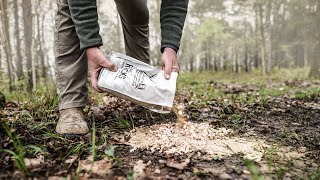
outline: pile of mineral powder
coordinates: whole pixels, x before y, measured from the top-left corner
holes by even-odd
[[[234,154],[243,154],[245,158],[252,159],[261,158],[262,152],[254,150],[257,143],[249,141],[245,139],[234,137],[232,137],[232,130],[221,128],[213,128],[209,123],[196,123],[188,122],[184,125],[173,123],[155,125],[148,127],[142,127],[131,131],[130,139],[127,143],[133,147],[132,151],[138,148],[141,149],[148,149],[153,152],[157,150],[163,153],[170,154],[187,154],[193,152],[200,152],[205,154],[208,158],[217,157],[221,157]]]

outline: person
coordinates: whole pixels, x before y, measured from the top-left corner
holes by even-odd
[[[99,33],[99,27],[96,0],[57,0],[57,4],[58,8],[55,23],[55,67],[57,83],[57,89],[59,97],[59,106],[60,116],[56,128],[57,134],[70,135],[83,135],[89,132],[88,126],[85,121],[83,108],[88,102],[87,74],[89,68],[89,74],[91,79],[92,87],[98,91],[97,86],[97,80],[100,69],[104,67],[112,71],[116,71],[117,67],[110,61],[106,57],[99,47],[103,45],[102,39]],[[126,54],[149,64],[149,43],[148,39],[149,33],[149,13],[147,5],[147,0],[115,0],[118,12],[122,23]],[[161,59],[165,73],[165,78],[169,79],[172,71],[179,72],[179,67],[177,57],[183,28],[187,12],[189,0],[162,0],[160,13],[161,33]]]

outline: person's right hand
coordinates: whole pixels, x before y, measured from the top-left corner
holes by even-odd
[[[110,60],[106,58],[103,52],[97,47],[93,47],[86,49],[87,58],[88,60],[89,74],[90,74],[92,87],[97,91],[100,92],[100,91],[97,87],[97,82],[100,70],[104,67],[111,71],[117,71],[118,68],[117,68],[115,64],[113,64]]]

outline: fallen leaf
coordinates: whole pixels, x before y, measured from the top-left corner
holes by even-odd
[[[154,173],[159,174],[161,173],[161,170],[160,169],[156,169],[155,168]]]
[[[193,172],[198,173],[203,173],[205,174],[209,173],[215,176],[217,176],[222,173],[226,171],[226,168],[224,167],[215,168],[209,167],[195,167],[194,169],[193,167]]]
[[[146,176],[145,175],[144,171],[147,165],[142,161],[144,160],[138,160],[135,164],[133,169],[134,171],[134,176],[133,174],[134,179],[144,179],[142,178]]]
[[[93,115],[96,119],[100,121],[104,121],[106,118],[103,113],[103,112],[100,108],[96,107],[91,107],[91,112],[92,110]]]
[[[51,176],[47,178],[49,179],[47,180],[63,180],[67,178],[63,177],[55,176]]]
[[[111,145],[106,149],[105,149],[104,153],[108,156],[114,158],[115,158],[114,154],[115,150],[114,152],[115,147]]]
[[[104,103],[106,104],[104,105],[108,105],[112,103],[116,102],[117,98],[108,96],[106,96],[102,98]]]
[[[70,156],[69,159],[65,160],[66,165],[67,164],[71,164],[76,160],[78,156]]]
[[[300,168],[300,169],[305,167],[306,166],[304,162],[305,161],[299,160],[293,160],[292,162],[295,167]]]
[[[41,155],[36,158],[31,159],[27,158],[24,158],[24,162],[27,168],[30,169],[36,168],[40,166],[44,163],[44,156]]]
[[[92,161],[88,159],[79,161],[78,168],[79,171],[85,171],[86,173],[90,173],[92,170],[92,173],[101,176],[105,176],[106,174],[110,174],[112,166],[112,162],[107,158],[105,158],[99,161],[92,162]]]
[[[172,161],[167,161],[166,165],[169,167],[170,167],[181,170],[188,168],[188,164],[190,163],[190,159],[186,159],[184,162],[180,163]]]
[[[302,146],[297,149],[299,153],[305,153],[307,149],[306,147]]]
[[[226,173],[224,173],[220,175],[219,178],[219,179],[223,180],[227,180],[232,179],[232,176]]]

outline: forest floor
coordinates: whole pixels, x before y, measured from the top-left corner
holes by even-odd
[[[218,73],[186,73],[180,75],[176,96],[176,104],[187,124],[182,124],[174,113],[164,115],[155,113],[126,101],[104,94],[91,93],[91,106],[84,109],[88,114],[88,121],[92,133],[82,137],[66,137],[55,134],[55,126],[58,120],[57,99],[54,89],[46,88],[39,88],[31,98],[23,93],[13,93],[8,96],[9,101],[1,115],[0,140],[0,179],[20,178],[25,176],[36,177],[42,179],[88,179],[92,178],[117,179],[320,179],[320,81],[302,78],[298,75],[293,77],[289,71],[275,73],[267,78],[255,73],[246,74]]]

